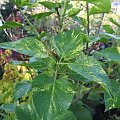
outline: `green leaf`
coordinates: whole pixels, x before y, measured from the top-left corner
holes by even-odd
[[[93,0],[89,1],[89,2],[94,5],[90,10],[90,15],[93,14],[105,13],[109,13],[111,8],[111,0]]]
[[[119,95],[120,91],[120,85],[114,80],[110,80],[111,84],[111,90],[113,94],[113,96],[111,99],[109,96],[105,91],[104,97],[105,99],[106,110],[108,110],[112,108],[120,108],[120,102],[119,104],[120,97],[120,93]]]
[[[51,10],[55,9],[60,6],[60,3],[55,3],[48,1],[42,1],[44,2],[39,2],[40,4]]]
[[[49,16],[55,12],[45,12],[43,13],[39,13],[31,16],[36,19],[41,19],[46,17]]]
[[[91,40],[91,43],[97,42],[97,41],[101,40],[101,38],[97,36],[89,36]]]
[[[31,4],[30,0],[13,0],[14,4],[19,8],[21,9],[23,6],[26,6],[30,8],[36,6],[37,2],[37,0],[34,0],[34,3]]]
[[[101,51],[100,54],[102,56],[110,60],[115,62],[119,62],[120,64],[120,47],[114,47],[110,48],[107,48]]]
[[[106,33],[111,33],[109,34],[115,33],[115,32],[111,26],[109,25],[103,25],[103,29],[104,29]]]
[[[78,60],[77,59],[74,63],[70,63],[69,66],[69,68],[79,74],[91,81],[101,84],[103,87],[104,88],[109,92],[110,88],[110,84],[109,79],[107,75],[100,64],[99,63],[94,57],[91,57],[84,55],[81,54],[81,55]]]
[[[5,110],[7,112],[9,112],[14,113],[15,111],[15,104],[11,103],[6,103],[8,104],[2,104],[0,107],[0,109]]]
[[[108,33],[101,33],[100,35],[107,37],[114,38],[112,39],[120,40],[120,36]]]
[[[73,8],[68,11],[68,16],[70,17],[75,16],[83,9],[77,8]]]
[[[60,115],[58,116],[57,117],[55,120],[76,120],[76,119],[73,113],[72,112],[67,110],[68,111],[66,111]]]
[[[120,28],[120,24],[116,22],[116,20],[112,18],[109,18],[110,22],[111,22],[119,28]]]
[[[72,16],[73,20],[74,20],[80,23],[83,27],[87,27],[87,20],[85,18],[74,16]]]
[[[0,25],[0,29],[4,29],[11,28],[23,27],[24,26],[20,23],[16,22],[5,22],[1,27]]]
[[[73,98],[73,91],[71,83],[66,80],[61,79],[59,80],[53,80],[55,79],[45,74],[40,74],[42,75],[39,75],[34,79],[32,84],[33,90],[33,102],[37,112],[38,112],[39,116],[44,120],[53,120],[58,116],[62,114],[62,112],[66,111],[70,105],[71,102]]]
[[[61,58],[64,58],[69,59],[74,57],[80,54],[79,53],[79,52],[82,48],[82,43],[85,35],[78,30],[77,29],[75,30],[70,30],[66,32],[61,33],[56,36],[55,37],[53,43],[54,41],[54,45],[55,47],[57,52]]]
[[[21,105],[16,107],[16,111],[15,111],[17,118],[17,120],[41,120],[38,115],[33,105],[29,104],[31,105],[23,104]]]
[[[74,114],[76,116],[77,120],[92,120],[92,117],[89,110],[82,105],[83,104],[79,102],[79,103],[74,104],[70,106],[70,109]]]
[[[85,78],[81,75],[75,72],[70,69],[69,69],[68,73],[70,78],[76,81],[80,81],[84,83],[89,83],[90,81],[89,80]]]
[[[37,53],[41,53],[45,52],[45,49],[43,45],[40,41],[36,39],[31,37],[26,37],[28,38],[23,38],[13,42],[5,42],[0,44],[0,48],[9,49],[13,50],[20,53],[31,56],[35,55]]]
[[[53,59],[49,57],[45,58],[36,58],[38,59],[32,58],[30,59],[29,63],[25,63],[21,64],[21,65],[34,68],[34,69],[39,70],[44,70],[54,66],[55,65],[55,61],[53,61]]]
[[[29,81],[23,81],[21,82],[16,84],[15,89],[13,95],[14,99],[17,100],[22,97],[26,95],[30,92],[31,92],[32,88],[31,87],[31,82]]]

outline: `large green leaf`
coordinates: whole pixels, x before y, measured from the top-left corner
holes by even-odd
[[[26,95],[32,90],[31,87],[31,82],[29,81],[23,81],[21,82],[16,84],[15,89],[13,95],[14,99],[17,100],[22,97]]]
[[[82,49],[82,43],[84,38],[84,34],[79,31],[81,30],[77,30],[77,29],[75,30],[70,30],[66,32],[61,33],[56,36],[55,37],[53,43],[54,41],[54,45],[57,51],[57,52],[61,58],[66,58],[68,59],[73,57],[74,56],[78,55],[80,50]]]
[[[37,53],[41,53],[45,52],[45,49],[43,45],[40,41],[36,39],[31,37],[26,37],[28,38],[23,38],[14,42],[5,42],[0,44],[0,48],[9,49],[19,52],[23,54],[25,54],[31,56],[35,55]]]
[[[115,33],[115,32],[112,27],[113,26],[107,25],[103,25],[103,29],[104,29],[106,33],[111,33],[109,34]]]
[[[38,115],[33,105],[32,104],[26,105],[28,104],[23,104],[21,105],[16,107],[16,111],[15,111],[17,118],[17,120],[41,120]]]
[[[90,14],[94,14],[105,13],[109,13],[111,8],[111,0],[93,0],[89,1],[89,2],[94,5],[90,10]]]
[[[113,96],[111,99],[109,96],[105,91],[104,97],[105,99],[106,110],[109,110],[111,108],[120,108],[120,101],[119,103],[120,97],[120,93],[119,95],[120,91],[120,85],[114,80],[110,80],[111,84],[111,90],[113,94]]]
[[[28,66],[26,67],[31,67],[37,70],[44,70],[50,68],[54,66],[55,62],[52,58],[48,57],[46,58],[39,58],[32,60],[34,59],[30,59],[29,63],[23,63],[20,65]]]
[[[111,38],[118,40],[120,40],[120,36],[108,33],[101,33],[100,35],[104,37]]]
[[[1,27],[0,25],[0,29],[15,28],[24,26],[20,23],[16,22],[5,22]]]
[[[109,18],[110,22],[111,22],[119,28],[120,28],[120,24],[114,19],[113,18]]]
[[[75,72],[70,69],[69,68],[68,74],[70,78],[76,81],[81,81],[83,83],[89,83],[90,81],[81,75]]]
[[[32,16],[33,18],[40,19],[44,18],[51,15],[52,14],[54,13],[52,12],[42,12],[44,13],[39,13]]]
[[[55,9],[60,6],[60,3],[55,3],[48,1],[42,1],[44,2],[39,2],[40,4],[51,10]]]
[[[109,79],[107,75],[100,64],[99,63],[94,57],[90,57],[85,55],[81,55],[80,58],[73,63],[71,63],[69,64],[69,68],[79,74],[91,81],[93,81],[100,84],[109,92],[111,86],[110,83]]]
[[[73,8],[68,11],[68,16],[71,17],[76,15],[83,9],[77,8]]]
[[[21,65],[29,67],[33,67],[31,68],[38,70],[43,70],[48,69],[54,66],[55,65],[55,61],[51,58],[53,57],[48,57],[48,55],[46,54],[40,54],[39,53],[35,54],[32,58],[29,59],[29,63],[22,63]]]
[[[72,85],[66,80],[53,80],[55,79],[45,74],[40,74],[42,75],[38,75],[33,81],[32,87],[34,88],[33,97],[33,102],[37,112],[42,120],[53,120],[63,112],[67,110],[70,105],[71,102],[73,98],[73,92]]]
[[[101,56],[102,56],[112,61],[119,62],[120,64],[120,47],[114,47],[110,48],[107,48],[103,50],[100,52]]]

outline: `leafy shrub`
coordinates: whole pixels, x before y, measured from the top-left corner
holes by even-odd
[[[23,81],[16,84],[13,95],[14,97],[13,103],[12,110],[10,115],[14,114],[14,117],[20,120],[71,120],[91,120],[102,119],[106,107],[106,110],[111,108],[120,107],[119,101],[120,97],[119,92],[119,83],[115,80],[111,80],[107,70],[105,72],[106,67],[104,66],[108,63],[115,62],[118,66],[120,61],[119,62],[120,53],[119,44],[115,40],[120,38],[115,35],[108,33],[103,33],[99,34],[99,38],[95,36],[90,36],[89,25],[89,15],[101,13],[108,13],[110,10],[110,0],[105,0],[97,1],[91,0],[88,4],[88,1],[86,0],[87,20],[87,28],[81,29],[79,28],[68,30],[65,24],[66,17],[79,17],[75,16],[80,12],[74,10],[68,14],[66,10],[71,10],[70,0],[65,1],[60,3],[55,3],[47,1],[41,2],[37,2],[49,9],[49,12],[40,13],[33,16],[36,19],[40,19],[48,16],[52,14],[57,14],[59,22],[59,31],[57,31],[58,34],[54,36],[50,36],[47,32],[42,32],[40,35],[34,26],[24,14],[25,13],[21,10],[21,6],[28,5],[28,8],[36,5],[36,1],[32,6],[29,2],[23,1],[14,1],[20,11],[27,21],[36,35],[37,36],[23,38],[17,41],[13,42],[1,43],[0,46],[1,48],[10,49],[23,54],[27,55],[31,57],[28,63],[24,62],[17,63],[20,65],[25,67],[31,68],[35,71],[37,71],[36,76],[32,77],[32,81]],[[89,48],[91,44],[98,41],[102,41],[103,37],[105,41],[109,38],[112,38],[115,44],[110,48],[105,49],[101,51],[95,50],[94,54],[91,57],[89,53]],[[20,102],[19,98],[27,96],[25,95],[29,95],[26,101]],[[104,57],[106,61],[102,63],[95,58]],[[10,106],[5,109],[5,108],[3,103],[2,109],[6,111],[8,110]],[[13,76],[12,80],[15,80],[17,76]],[[89,4],[93,4],[91,8],[89,8]],[[83,31],[86,29],[87,32]],[[1,27],[4,28],[4,25]]]

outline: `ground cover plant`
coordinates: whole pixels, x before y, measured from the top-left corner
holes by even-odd
[[[120,41],[119,33],[114,30],[110,25],[106,25],[102,26],[101,20],[94,33],[92,30],[91,23],[91,18],[97,14],[105,14],[110,12],[111,8],[111,0],[88,0],[78,1],[76,7],[72,5],[70,0],[60,1],[56,2],[44,1],[41,2],[35,1],[31,4],[28,0],[14,0],[13,4],[17,6],[17,10],[20,12],[31,28],[33,35],[22,38],[16,41],[0,43],[0,48],[5,49],[11,49],[6,51],[11,54],[10,50],[12,50],[25,55],[28,57],[26,60],[18,60],[20,61],[12,60],[3,66],[5,72],[1,81],[0,94],[0,119],[7,120],[84,120],[105,120],[110,119],[115,120],[119,120],[120,114],[120,102],[119,104],[120,96],[119,92],[120,90]],[[56,16],[58,21],[57,30],[56,28],[54,34],[50,31],[43,30],[39,32],[35,25],[31,22],[27,16],[25,15],[27,11],[23,10],[23,6],[28,6],[27,10],[29,10],[39,4],[42,5],[48,9],[48,11],[43,13],[31,14],[31,17],[36,20],[43,19],[52,15]],[[0,28],[4,30],[22,27],[27,27],[22,24],[18,22],[8,22],[6,21]],[[21,70],[16,68],[21,66],[26,69],[27,77],[21,78],[20,76]],[[110,21],[119,28],[120,24],[113,19],[110,17]],[[79,26],[71,26],[69,30],[69,25],[71,25],[71,20],[80,24]],[[78,17],[77,15],[84,10],[85,12],[85,17]],[[3,53],[1,55],[6,57],[7,54]],[[68,17],[70,21],[66,23]]]

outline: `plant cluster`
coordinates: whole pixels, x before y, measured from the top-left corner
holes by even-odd
[[[98,32],[92,33],[90,31],[90,16],[97,14],[105,13],[109,13],[111,6],[111,0],[88,0],[78,1],[78,9],[73,7],[70,0],[60,1],[62,2],[56,2],[44,1],[40,2],[36,1],[32,4],[26,0],[14,0],[14,4],[18,7],[19,10],[34,32],[35,36],[23,38],[19,40],[13,42],[1,43],[0,46],[1,48],[10,49],[23,54],[30,56],[29,62],[19,61],[17,62],[13,61],[12,64],[27,67],[32,76],[32,80],[28,80],[28,78],[16,83],[12,89],[12,102],[11,100],[6,103],[2,103],[0,107],[3,113],[3,119],[12,120],[84,120],[105,120],[119,117],[119,113],[120,103],[119,105],[120,95],[119,93],[120,89],[119,78],[120,68],[120,39],[119,35],[115,33],[111,26],[106,25],[102,28],[104,32],[100,32],[98,27]],[[50,11],[31,15],[35,20],[44,19],[44,18],[53,14],[56,14],[58,21],[59,28],[55,35],[47,32],[49,31],[38,32],[37,29],[25,15],[25,11],[22,10],[22,7],[27,5],[29,9],[30,8],[35,7],[38,3],[46,7]],[[68,30],[69,23],[64,23],[68,17],[73,20],[79,22],[83,28],[79,27],[75,27]],[[1,27],[1,29],[14,28],[22,26],[22,24],[14,22],[5,22]],[[113,109],[117,108],[116,112],[113,116],[109,115],[106,119],[107,114],[107,110]],[[19,78],[18,77],[15,70],[14,69],[10,72],[15,72],[15,74],[8,72],[13,75],[11,79],[13,81]],[[82,10],[86,11],[86,19],[78,16],[78,15]],[[112,19],[110,19],[112,23],[119,27],[119,23]],[[100,44],[105,45],[104,49],[100,49]],[[91,49],[91,45],[95,47],[95,49]],[[35,75],[31,72],[36,71]],[[87,24],[85,25],[84,23],[85,19]],[[99,24],[100,29],[102,24]],[[6,72],[9,70],[7,67]]]

